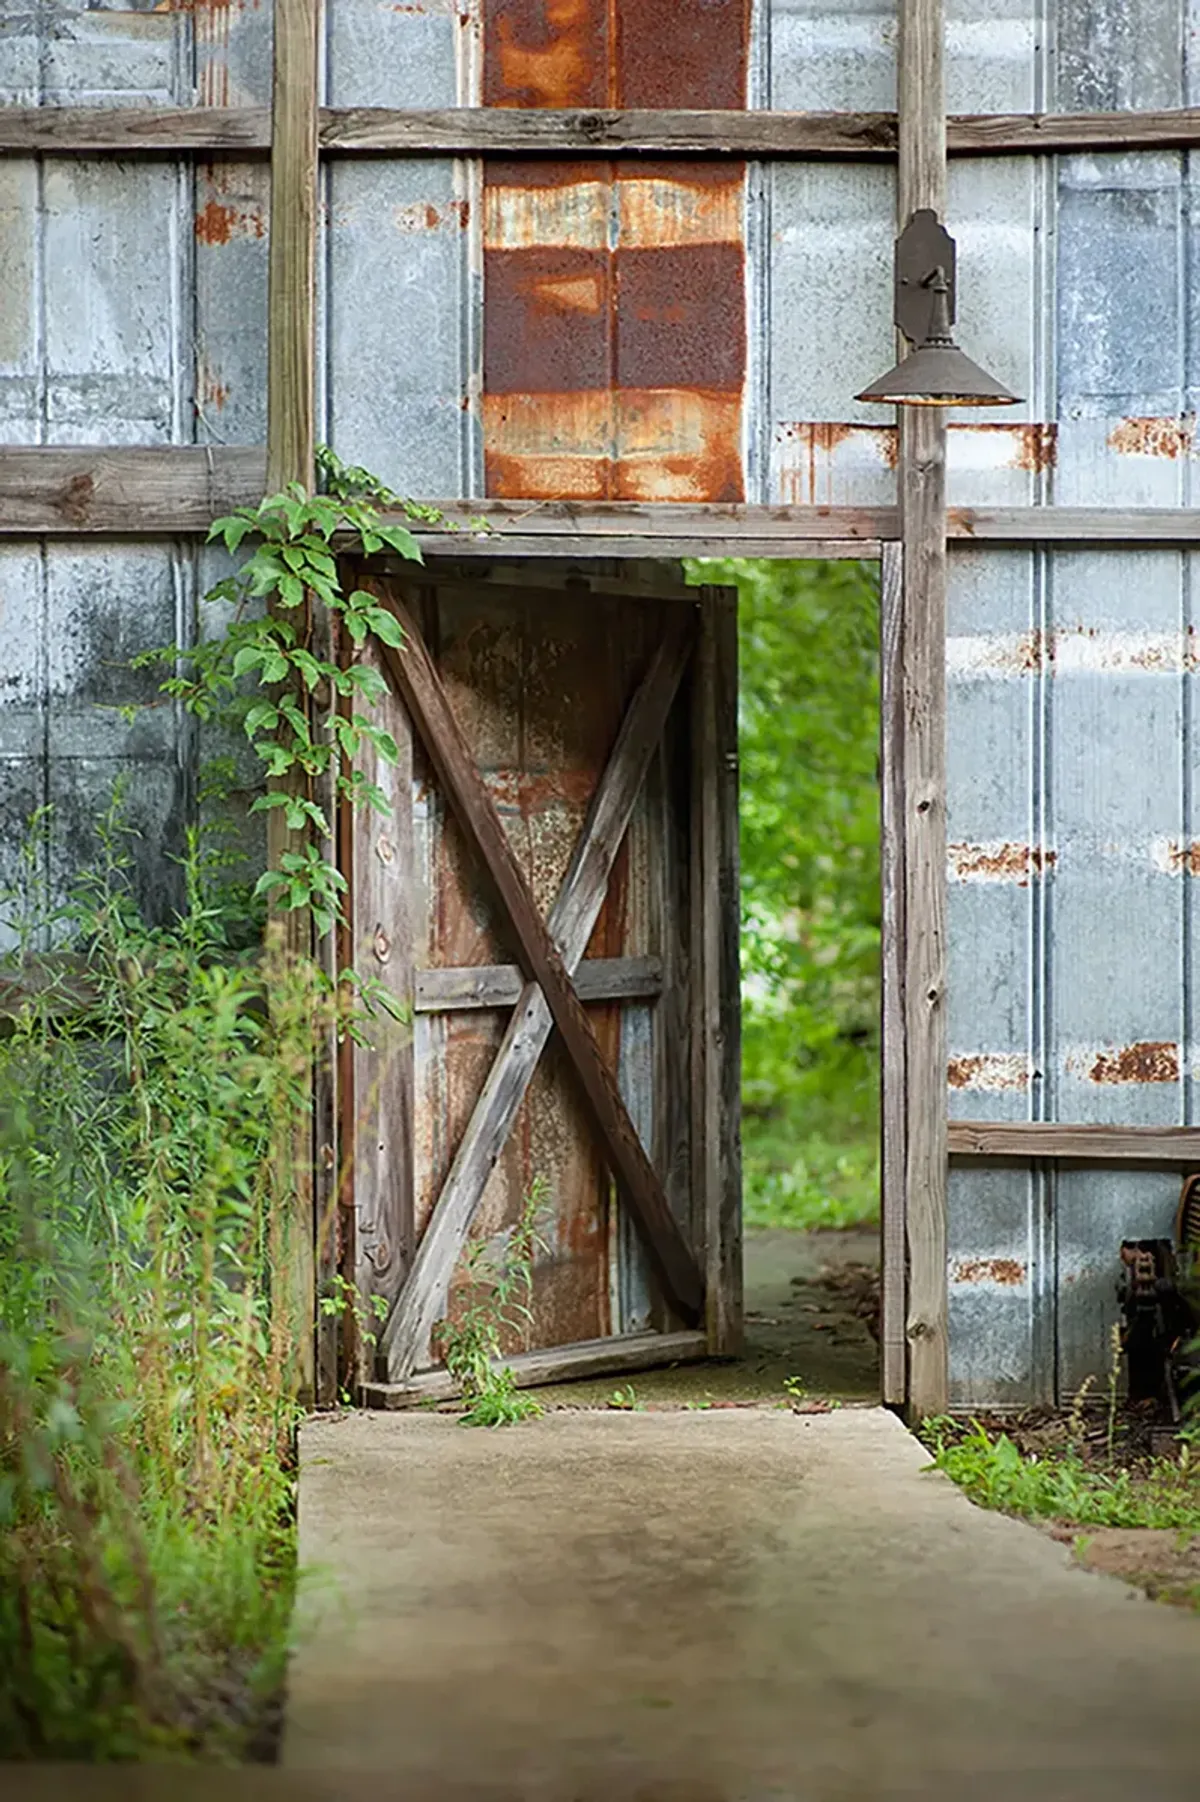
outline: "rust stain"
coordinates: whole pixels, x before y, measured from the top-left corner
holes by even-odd
[[[545,107],[603,106],[607,103],[608,0],[489,0],[485,16],[484,99],[486,105]]]
[[[947,638],[947,670],[949,674],[961,676],[1003,676],[1009,674],[1037,674],[1044,670],[1053,673],[1056,665],[1057,648],[1055,634],[1036,630],[1018,635],[1003,634],[953,637]]]
[[[788,503],[815,505],[820,500],[831,500],[832,460],[838,447],[849,440],[868,447],[883,468],[894,470],[898,459],[898,433],[894,426],[877,427],[837,421],[796,421],[782,424],[775,429],[778,441],[789,446],[781,473],[785,499]]]
[[[227,384],[223,383],[206,368],[201,371],[201,407],[212,405],[219,411],[223,409],[229,400],[230,390]]]
[[[57,510],[68,523],[77,526],[85,524],[89,515],[95,487],[94,476],[81,471],[66,483],[56,497]]]
[[[616,377],[621,387],[652,388],[695,386],[705,389],[740,390],[745,369],[746,345],[743,276],[744,254],[741,245],[718,243],[617,251],[615,261],[617,310]]]
[[[993,1052],[957,1055],[949,1060],[947,1068],[947,1083],[953,1089],[990,1092],[1023,1091],[1029,1087],[1030,1077],[1029,1061],[1024,1053]]]
[[[263,239],[266,233],[265,219],[260,211],[245,210],[210,199],[196,216],[194,224],[196,239],[210,246],[222,246],[231,242],[235,237]]]
[[[1015,842],[976,844],[958,841],[947,845],[949,870],[960,881],[984,881],[1011,882],[1026,888],[1031,877],[1040,876],[1053,869],[1057,861],[1057,851]]]
[[[617,85],[612,104],[632,108],[696,107],[710,109],[741,109],[746,105],[751,0],[673,0],[667,5],[647,0],[615,0]]]
[[[1135,1084],[1176,1083],[1180,1075],[1178,1044],[1164,1040],[1135,1043],[1098,1054],[1088,1073],[1090,1079],[1099,1084]]]
[[[1019,447],[1013,458],[1013,466],[1035,474],[1054,469],[1057,463],[1058,447],[1058,424],[1054,422],[1032,422],[1015,428]]]
[[[484,386],[488,395],[540,394],[609,389],[611,382],[611,261],[606,251],[571,248],[538,249],[523,251],[490,251],[485,255]],[[578,296],[582,282],[591,283],[598,302],[590,319],[556,302],[564,287]]]
[[[741,396],[687,389],[619,389],[547,394],[484,395],[483,405],[489,491],[537,497],[568,496],[581,499],[738,499],[742,493],[742,474],[737,442]]]
[[[1107,440],[1108,446],[1121,454],[1163,458],[1176,460],[1189,454],[1195,438],[1196,414],[1186,414],[1179,416],[1132,416],[1124,418],[1110,433]]]
[[[611,182],[582,179],[565,183],[557,179],[546,180],[517,175],[512,185],[498,181],[493,170],[485,194],[484,249],[510,251],[551,248],[608,250]],[[556,177],[562,166],[554,165],[549,173]],[[540,177],[547,172],[539,168],[535,173]]]
[[[1058,425],[1054,422],[1030,422],[1016,425],[992,422],[950,424],[949,431],[951,437],[972,437],[978,439],[999,436],[1011,449],[1005,467],[1037,473],[1053,469],[1057,464],[1058,441]]]
[[[1200,839],[1184,844],[1172,839],[1155,848],[1154,861],[1158,867],[1171,874],[1200,875]]]
[[[968,1285],[993,1284],[1005,1287],[1020,1287],[1026,1282],[1027,1266],[1015,1258],[994,1257],[957,1261],[952,1268],[952,1279],[955,1283]]]
[[[708,171],[704,182],[678,180],[666,167],[658,174],[641,164],[638,175],[621,174],[616,184],[620,246],[624,249],[655,249],[685,244],[741,243],[744,182],[740,169],[732,172]]]

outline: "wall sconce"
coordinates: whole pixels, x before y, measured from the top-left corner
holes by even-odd
[[[951,332],[955,316],[956,244],[931,208],[915,211],[895,245],[895,324],[915,347],[911,354],[857,396],[859,401],[907,406],[993,406],[1017,404],[1018,399],[956,346]]]

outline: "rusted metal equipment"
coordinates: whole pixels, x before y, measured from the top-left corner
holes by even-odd
[[[1173,1427],[1181,1423],[1187,1402],[1200,1396],[1200,1174],[1191,1174],[1184,1181],[1176,1217],[1175,1238],[1128,1240],[1119,1248],[1123,1273],[1117,1292],[1122,1318],[1121,1345],[1126,1361],[1130,1404],[1152,1404]]]

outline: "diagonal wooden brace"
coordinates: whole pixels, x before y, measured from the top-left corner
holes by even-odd
[[[549,922],[543,921],[416,628],[406,609],[385,592],[409,639],[403,653],[386,653],[388,672],[407,704],[451,803],[494,879],[529,977],[382,1342],[392,1380],[404,1380],[426,1347],[430,1330],[443,1309],[446,1289],[466,1232],[552,1025],[558,1025],[599,1135],[669,1296],[686,1319],[698,1318],[703,1298],[702,1278],[644,1150],[566,969],[581,959],[603,899],[608,877],[655,745],[659,739],[688,654],[691,621],[679,617],[670,629],[630,709]]]

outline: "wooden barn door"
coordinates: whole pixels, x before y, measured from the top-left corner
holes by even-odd
[[[544,569],[384,573],[362,564],[349,574],[391,607],[406,634],[403,648],[376,652],[391,693],[374,711],[400,751],[395,765],[370,752],[362,770],[389,798],[391,817],[363,810],[342,821],[354,964],[393,995],[412,1024],[347,1053],[342,1070],[343,1143],[352,1151],[341,1216],[341,1265],[380,1324],[357,1369],[367,1399],[393,1405],[447,1387],[438,1369],[439,1323],[461,1308],[470,1290],[469,1247],[483,1242],[498,1256],[535,1185],[545,1193],[528,1329],[505,1349],[521,1382],[628,1369],[737,1348],[741,1311],[738,1121],[738,952],[735,598],[725,590],[687,588],[662,574],[555,574]]]

